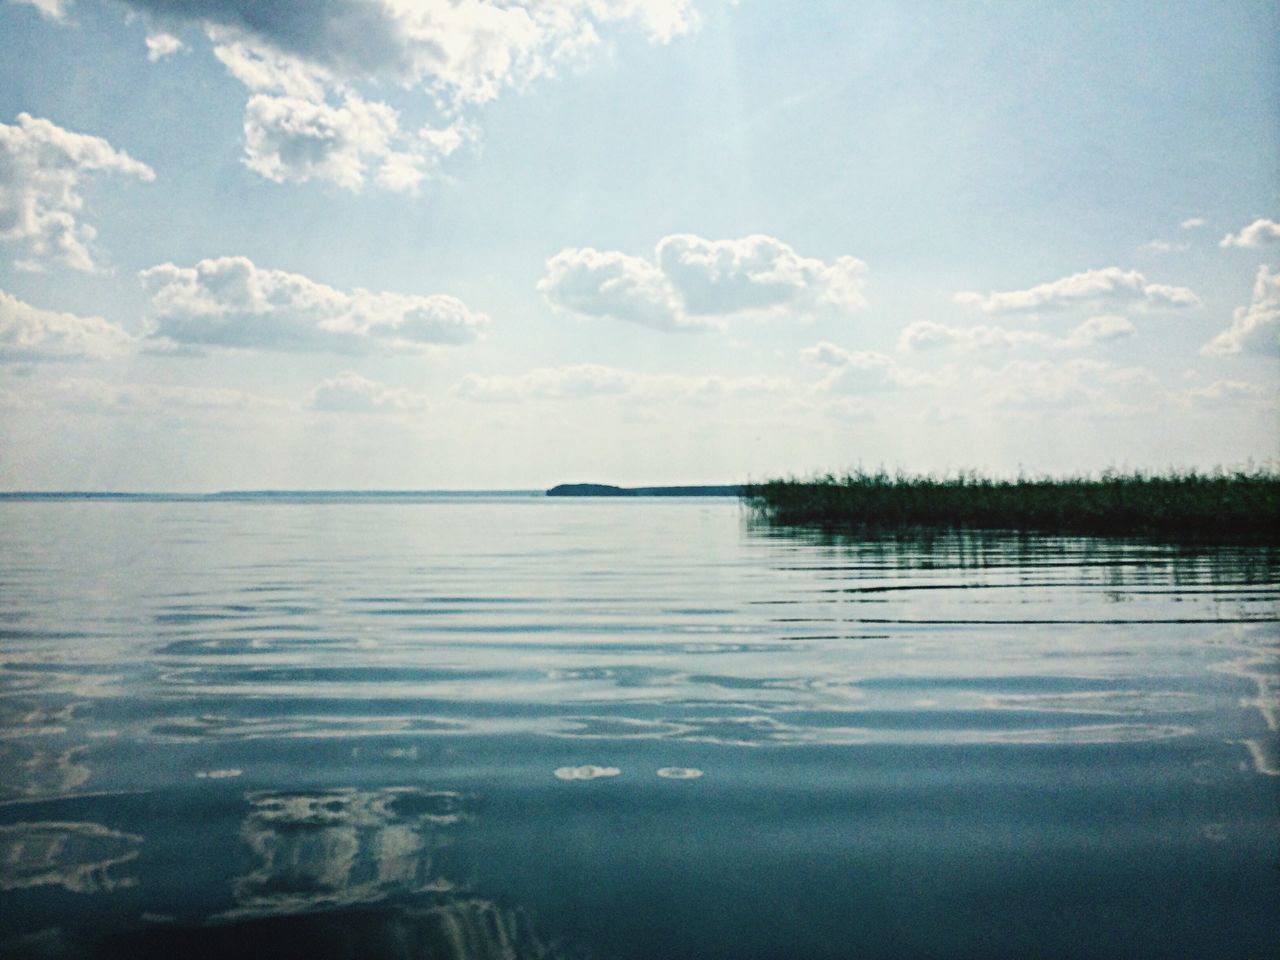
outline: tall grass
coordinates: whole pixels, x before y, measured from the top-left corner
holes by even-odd
[[[760,514],[774,523],[832,528],[864,525],[974,528],[1098,534],[1148,534],[1251,537],[1280,542],[1280,473],[1255,470],[1234,472],[1104,473],[1098,477],[993,479],[971,472],[939,477],[859,471],[838,477],[830,474],[809,479],[781,479],[746,485],[741,496]]]

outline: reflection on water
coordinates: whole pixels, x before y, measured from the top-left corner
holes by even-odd
[[[436,842],[433,832],[458,821],[459,796],[451,792],[426,792],[410,788],[392,788],[373,791],[342,789],[310,793],[256,792],[246,797],[252,809],[241,831],[256,860],[252,871],[234,881],[233,893],[237,906],[222,916],[233,918],[272,914],[295,913],[378,902],[389,895],[450,890],[453,884],[433,874],[430,851]]]
[[[13,890],[46,886],[58,886],[75,893],[91,894],[133,885],[136,880],[113,869],[136,858],[141,837],[112,830],[95,823],[37,822],[0,826],[0,890]]]
[[[971,534],[833,536],[759,526],[729,501],[294,503],[2,503],[0,514],[0,956],[615,957],[956,957],[1003,956],[1261,957],[1280,935],[1280,843],[1275,814],[1280,802],[1280,552],[1265,547]]]

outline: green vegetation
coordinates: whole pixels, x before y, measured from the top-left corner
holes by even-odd
[[[1230,473],[1104,474],[1098,477],[997,480],[970,473],[941,478],[861,471],[841,477],[829,475],[806,480],[789,479],[746,485],[742,496],[759,514],[777,524],[839,528],[862,526],[972,528],[1091,534],[1148,534],[1206,537],[1228,536],[1280,541],[1280,474],[1259,470]]]

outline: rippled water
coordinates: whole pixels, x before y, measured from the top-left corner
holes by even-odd
[[[426,499],[402,502],[0,502],[0,953],[5,956],[762,958],[845,957],[1269,957],[1280,937],[1280,766],[1278,751],[1280,557],[1275,550],[998,535],[835,539],[759,528],[730,500]]]

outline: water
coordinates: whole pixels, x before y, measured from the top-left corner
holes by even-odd
[[[1280,939],[1280,775],[1277,747],[1280,557],[1275,550],[1000,536],[884,537],[847,541],[759,528],[730,501],[488,499],[0,502],[0,955],[52,957],[515,957],[630,958],[974,957],[1266,958]]]

